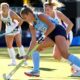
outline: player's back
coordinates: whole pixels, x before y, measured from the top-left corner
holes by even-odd
[[[33,24],[36,29],[45,33],[48,28],[48,25],[40,20],[39,17],[40,14],[34,14],[36,19],[36,22],[34,23]],[[49,19],[55,26],[56,24],[57,26],[58,22],[57,20],[50,17],[44,14],[43,15]]]

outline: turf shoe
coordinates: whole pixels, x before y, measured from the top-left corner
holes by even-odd
[[[39,77],[40,76],[40,72],[38,71],[30,71],[28,72],[24,72],[25,75],[32,77],[32,76]]]
[[[16,66],[16,63],[11,63],[9,64],[7,65],[9,66]]]
[[[78,71],[73,67],[71,67],[71,72],[74,73]]]
[[[77,71],[75,72],[70,76],[73,77],[80,77],[80,71]]]

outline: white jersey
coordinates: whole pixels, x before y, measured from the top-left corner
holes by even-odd
[[[9,10],[8,15],[7,17],[3,17],[2,13],[1,16],[1,20],[5,23],[6,27],[5,29],[6,33],[8,33],[12,31],[18,26],[19,22],[16,20],[12,20],[12,19],[10,15],[10,11],[12,10]],[[11,33],[8,35],[14,35],[15,32]],[[20,33],[21,29],[21,28],[19,28],[18,30]],[[17,32],[16,31],[16,33],[17,33]]]
[[[57,13],[58,12],[54,11],[55,15],[55,17],[58,21],[61,26],[62,24],[62,26],[66,31],[66,29],[68,26],[69,25],[64,22],[62,23],[60,19],[58,18]],[[73,37],[73,32],[71,30],[68,35],[67,36],[67,37],[70,41],[71,44]]]

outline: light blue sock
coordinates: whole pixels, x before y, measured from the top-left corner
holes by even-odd
[[[75,56],[71,54],[70,54],[68,58],[69,61],[73,64],[78,65],[76,66],[80,67],[80,59]]]
[[[39,52],[38,51],[34,51],[32,55],[33,65],[34,65],[33,70],[35,71],[39,71],[39,67],[40,59]]]

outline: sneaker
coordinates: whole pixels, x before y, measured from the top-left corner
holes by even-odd
[[[80,71],[80,67],[79,67],[74,64],[72,64],[71,67],[71,72],[74,73],[78,71]]]
[[[7,66],[16,66],[16,63],[12,63]]]
[[[39,72],[34,71],[30,71],[28,72],[24,72],[24,74],[31,77],[32,76],[39,77],[40,76],[40,72],[38,71]]]
[[[71,67],[71,72],[74,73],[78,71],[73,67]]]
[[[75,72],[70,76],[73,77],[80,77],[80,71],[77,71]]]

